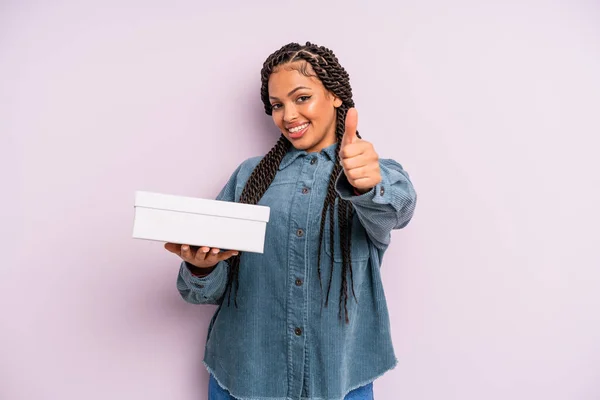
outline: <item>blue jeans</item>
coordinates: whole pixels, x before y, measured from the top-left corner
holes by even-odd
[[[235,400],[235,398],[229,394],[226,390],[221,387],[213,376],[214,375],[210,374],[209,381],[208,400]],[[345,396],[344,400],[373,400],[373,384],[369,383],[350,392]]]

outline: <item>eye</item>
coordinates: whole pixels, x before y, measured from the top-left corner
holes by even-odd
[[[297,99],[299,100],[297,101],[304,102],[310,99],[312,97],[310,96],[301,96]]]
[[[281,104],[277,103],[272,104],[271,106],[273,110],[277,109],[281,107]]]

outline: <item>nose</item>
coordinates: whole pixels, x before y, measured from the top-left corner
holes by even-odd
[[[284,120],[287,124],[293,121],[298,118],[298,114],[295,106],[293,105],[289,105],[284,108]]]

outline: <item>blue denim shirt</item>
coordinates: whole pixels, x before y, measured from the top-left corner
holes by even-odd
[[[355,209],[353,224],[352,248],[353,276],[356,302],[350,291],[348,301],[349,325],[339,318],[339,296],[341,285],[341,249],[335,232],[334,270],[328,308],[322,306],[330,274],[331,254],[327,239],[322,246],[322,293],[317,272],[317,259],[321,213],[329,177],[334,164],[336,143],[317,153],[309,153],[292,148],[284,157],[274,180],[258,204],[271,207],[270,220],[267,225],[264,254],[241,252],[237,306],[223,302],[229,264],[221,261],[212,273],[202,278],[193,276],[183,262],[180,268],[176,285],[183,299],[190,303],[219,305],[209,325],[205,351],[204,364],[217,381],[236,398],[251,400],[341,399],[351,390],[371,382],[395,366],[397,362],[392,344],[388,311],[380,272],[383,256],[389,244],[392,230],[405,227],[412,217],[416,202],[416,194],[407,174],[399,163],[388,159],[380,159],[382,182],[366,194],[356,196],[342,171],[336,182],[336,189],[342,198],[351,201]],[[218,196],[219,200],[238,201],[245,182],[262,157],[254,157],[243,162],[236,170]],[[324,237],[328,238],[331,227],[327,218]],[[334,229],[338,230],[337,213]]]

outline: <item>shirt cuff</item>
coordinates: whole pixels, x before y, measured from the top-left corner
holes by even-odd
[[[382,180],[373,188],[365,193],[358,192],[349,182],[343,171],[342,170],[336,181],[336,189],[342,199],[356,203],[363,203],[374,202],[380,204],[391,204],[390,194],[392,192],[388,189],[390,188],[389,178],[382,168],[381,173]]]
[[[203,276],[198,276],[193,274],[187,266],[187,264],[184,260],[181,265],[180,272],[182,278],[187,284],[201,288],[203,288],[211,282],[213,281],[217,281],[223,276],[221,275],[226,275],[227,271],[223,264],[224,262],[222,261],[217,264],[211,272]]]

